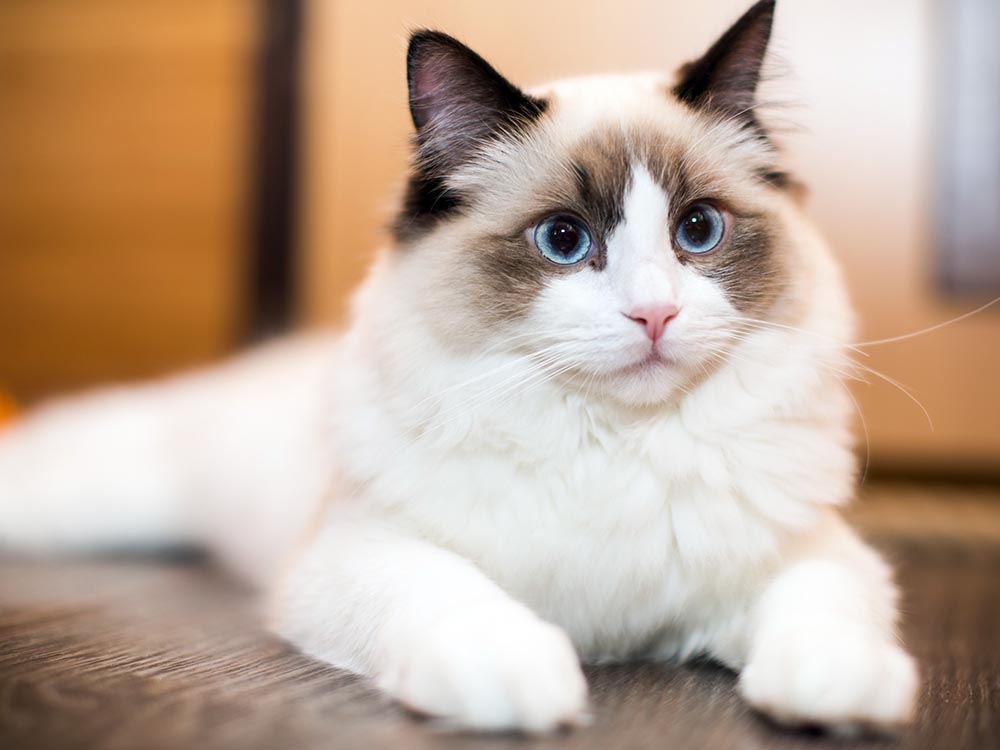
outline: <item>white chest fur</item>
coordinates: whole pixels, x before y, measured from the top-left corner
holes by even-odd
[[[354,488],[349,500],[363,502],[369,510],[471,560],[510,593],[549,620],[562,625],[588,660],[616,659],[646,653],[685,655],[702,649],[711,638],[715,649],[740,660],[741,643],[723,643],[736,631],[749,601],[780,554],[788,531],[815,522],[819,505],[841,501],[849,490],[851,458],[843,429],[830,429],[830,421],[843,421],[838,394],[826,393],[826,406],[786,420],[778,406],[806,395],[779,388],[783,369],[771,365],[767,382],[760,392],[748,391],[737,383],[751,373],[719,373],[675,408],[656,413],[597,411],[553,384],[541,384],[501,398],[461,398],[461,411],[456,410],[457,393],[431,404],[415,431],[369,381],[342,372],[340,424],[342,469]],[[784,376],[794,380],[794,364]]]

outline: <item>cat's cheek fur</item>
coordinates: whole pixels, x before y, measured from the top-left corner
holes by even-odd
[[[640,406],[667,402],[717,364],[722,354],[735,342],[732,327],[718,322],[736,314],[717,284],[686,268],[680,269],[674,282],[669,281],[670,274],[651,263],[635,268],[635,276],[654,287],[679,289],[662,296],[679,304],[682,312],[668,324],[655,349],[663,361],[651,367],[638,367],[651,352],[651,344],[643,328],[623,314],[637,305],[629,291],[640,285],[616,287],[617,280],[611,273],[586,271],[550,280],[532,303],[529,314],[515,329],[523,342],[533,343],[536,351],[545,352],[555,363],[549,368],[564,378],[574,377],[596,396],[610,398],[624,405]]]

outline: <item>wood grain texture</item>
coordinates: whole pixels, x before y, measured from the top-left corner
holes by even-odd
[[[904,592],[905,636],[926,677],[917,725],[897,738],[838,739],[776,728],[749,711],[735,693],[733,675],[710,664],[679,667],[647,664],[589,670],[595,720],[590,728],[539,740],[508,735],[477,737],[449,734],[404,714],[360,680],[305,658],[264,632],[251,595],[202,562],[181,560],[0,561],[0,748],[327,748],[475,748],[479,750],[609,748],[814,748],[985,749],[1000,747],[1000,541],[986,533],[967,540],[952,532],[941,534],[933,512],[925,525],[886,520],[901,511],[890,500],[901,493],[885,489],[863,512],[865,527],[897,563]],[[971,526],[997,528],[1000,516],[995,492],[988,498],[966,499],[964,508],[975,508]]]

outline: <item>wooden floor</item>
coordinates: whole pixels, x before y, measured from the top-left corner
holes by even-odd
[[[189,560],[117,560],[51,563],[5,560],[0,563],[0,748],[171,748],[361,748],[559,748],[667,748],[681,750],[700,748],[921,748],[947,750],[1000,748],[1000,493],[895,487],[877,488],[856,514],[859,525],[897,564],[905,596],[905,638],[920,662],[925,682],[917,726],[897,737],[848,740],[778,729],[747,710],[735,694],[733,675],[711,665],[684,666],[638,665],[589,670],[594,718],[590,728],[540,740],[507,735],[480,737],[449,734],[400,712],[362,681],[305,659],[262,630],[251,596],[203,563]]]

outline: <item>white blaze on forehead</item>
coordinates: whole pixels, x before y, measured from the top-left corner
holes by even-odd
[[[669,303],[678,303],[680,266],[672,249],[668,195],[642,164],[633,164],[631,168],[631,180],[624,197],[622,221],[609,239],[607,271],[624,297],[625,304],[631,308]]]
[[[684,117],[677,112],[683,108],[670,100],[666,91],[667,81],[661,73],[634,73],[618,75],[592,76],[560,80],[531,89],[529,93],[552,102],[551,116],[558,123],[562,136],[570,139],[584,135],[598,125],[618,123],[622,125],[647,122],[661,122],[674,127],[683,127]]]

